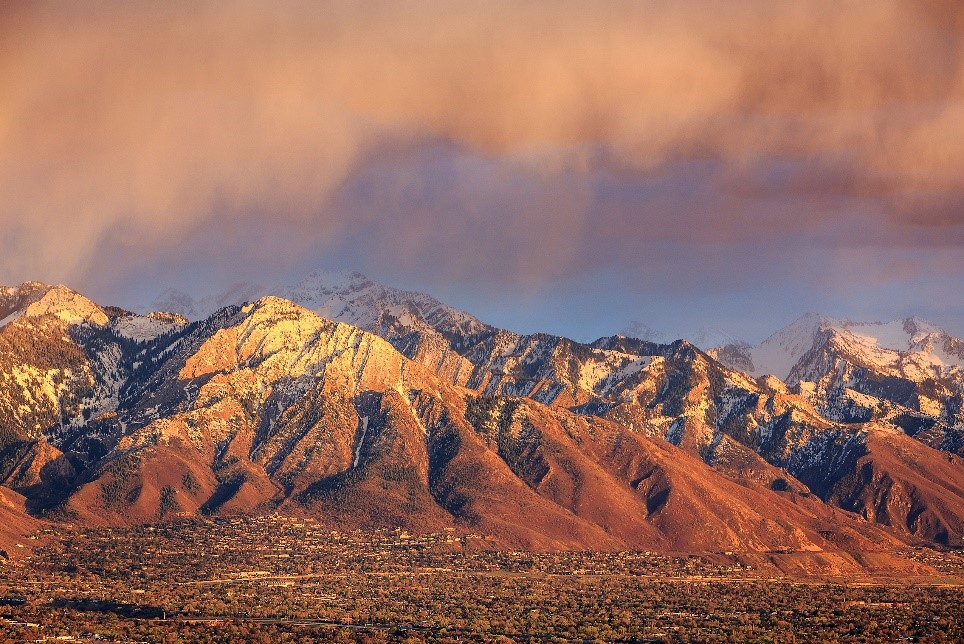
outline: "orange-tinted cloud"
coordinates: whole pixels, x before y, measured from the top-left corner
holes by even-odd
[[[137,269],[142,279],[172,275],[165,263],[184,262],[231,275],[243,261],[278,272],[324,253],[345,258],[377,252],[361,264],[427,273],[419,263],[436,262],[448,276],[487,274],[502,282],[534,284],[583,271],[620,266],[661,279],[682,253],[718,258],[713,270],[739,283],[744,256],[777,262],[791,244],[947,247],[964,243],[964,5],[952,0],[806,0],[776,3],[762,0],[616,0],[448,2],[250,1],[232,2],[14,2],[0,12],[0,281],[37,278],[103,285],[106,261],[112,274]]]

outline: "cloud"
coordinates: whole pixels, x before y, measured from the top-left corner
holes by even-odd
[[[964,237],[964,8],[954,0],[812,0],[780,4],[761,0],[599,1],[385,2],[99,2],[74,4],[7,2],[0,19],[0,282],[31,278],[65,281],[107,293],[200,273],[213,284],[244,274],[284,275],[311,263],[339,262],[432,283],[539,288],[590,271],[624,271],[641,288],[735,289],[766,276],[789,281],[816,268],[812,247],[829,254],[855,247],[887,250],[915,248],[946,255],[941,271],[957,271],[956,252]]]

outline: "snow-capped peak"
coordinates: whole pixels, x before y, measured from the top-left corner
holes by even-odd
[[[730,332],[714,327],[706,326],[700,327],[697,331],[673,335],[658,331],[639,321],[633,320],[623,329],[615,335],[661,344],[670,344],[679,339],[684,339],[703,351],[707,351],[715,348],[734,345],[742,346],[747,344]]]
[[[854,335],[871,342],[880,348],[898,351],[911,351],[922,342],[934,336],[943,336],[947,334],[935,325],[919,318],[913,317],[902,320],[898,320],[886,323],[845,323],[840,330],[846,330]]]
[[[294,287],[277,289],[275,293],[331,320],[350,324],[371,332],[387,333],[392,325],[408,331],[414,331],[431,329],[444,333],[448,332],[466,335],[479,332],[487,327],[468,313],[442,303],[430,296],[420,292],[406,291],[383,285],[357,272],[314,272]]]
[[[198,299],[180,291],[168,289],[155,302],[152,308],[179,313],[190,319],[201,319],[226,306],[243,304],[270,295],[287,299],[328,319],[357,326],[367,331],[391,335],[389,327],[397,328],[398,333],[432,329],[444,333],[448,332],[467,335],[481,331],[487,327],[468,313],[446,305],[423,293],[401,290],[381,284],[356,271],[341,271],[335,272],[315,271],[293,286],[285,285],[267,288],[248,283],[238,283],[221,293]]]
[[[695,346],[705,351],[717,347],[732,345],[745,345],[746,343],[730,332],[720,329],[712,327],[702,327],[697,332],[687,335],[687,339]]]
[[[849,359],[859,361],[862,365],[880,369],[895,369],[910,356],[920,368],[964,367],[964,343],[950,336],[936,325],[916,317],[888,322],[859,322],[832,318],[815,313],[808,313],[753,347],[725,346],[714,352],[721,360],[737,355],[744,360],[741,366],[756,377],[771,373],[785,380],[807,353],[813,350],[822,337],[833,338],[835,350],[845,352]]]

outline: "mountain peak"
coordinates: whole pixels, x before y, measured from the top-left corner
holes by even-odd
[[[5,314],[0,326],[22,317],[30,318],[53,315],[70,324],[88,323],[98,326],[103,326],[109,323],[109,318],[101,307],[79,293],[61,284],[52,286],[33,281],[25,282],[8,294],[2,307]]]
[[[809,312],[755,346],[732,344],[721,346],[710,352],[729,366],[746,371],[757,377],[770,373],[786,380],[804,357],[819,344],[821,337],[832,338],[835,349],[868,366],[889,369],[897,368],[904,355],[915,355],[914,363],[925,369],[964,366],[963,345],[936,325],[919,317],[913,317],[887,322],[860,322],[829,317],[815,312]]]
[[[447,305],[424,293],[412,291],[406,291],[382,284],[358,272],[317,272],[311,274],[294,287],[277,289],[275,293],[333,321],[347,323],[368,331],[393,335],[392,328],[398,334],[431,330],[442,333],[456,332],[462,334],[478,333],[488,327],[468,313]]]
[[[370,332],[393,337],[415,332],[457,333],[463,335],[475,334],[490,328],[466,312],[449,306],[424,293],[402,290],[384,285],[357,271],[319,271],[311,273],[295,285],[265,288],[249,283],[239,283],[220,293],[197,299],[186,293],[172,289],[167,290],[151,305],[154,309],[174,312],[193,320],[202,319],[227,306],[244,304],[269,295],[283,298],[332,321],[349,324]]]
[[[7,482],[39,504],[62,498],[79,517],[100,521],[152,521],[168,513],[173,489],[178,513],[258,512],[269,504],[281,511],[314,512],[350,527],[400,521],[457,525],[470,516],[473,529],[512,539],[536,538],[570,548],[600,543],[631,547],[791,549],[833,547],[808,508],[826,499],[859,499],[853,511],[880,507],[879,481],[913,481],[920,507],[893,498],[880,516],[863,515],[905,532],[948,543],[964,534],[964,513],[959,468],[932,447],[960,453],[959,371],[948,371],[947,386],[862,366],[863,356],[891,356],[880,346],[907,337],[922,342],[897,366],[924,370],[926,356],[954,349],[921,320],[860,324],[808,314],[763,343],[784,358],[805,352],[794,387],[774,377],[755,380],[721,366],[686,339],[665,346],[613,335],[587,345],[549,334],[521,335],[487,326],[427,295],[387,287],[356,273],[315,273],[289,292],[301,302],[271,292],[222,310],[191,326],[174,315],[137,316],[121,309],[102,309],[66,286],[44,287],[19,307],[22,313],[95,323],[111,318],[106,329],[65,333],[63,323],[18,325],[8,331],[0,368],[0,425],[30,453]],[[766,365],[759,347],[737,346],[759,362]],[[870,478],[854,475],[863,466],[876,468]],[[732,530],[733,525],[756,526],[751,533]],[[789,500],[806,487],[817,493]],[[304,302],[328,311],[326,320]],[[575,520],[590,532],[572,533]]]
[[[820,332],[840,325],[839,321],[816,312],[808,312],[787,326],[768,337],[759,345],[752,347],[742,344],[732,344],[719,347],[715,352],[717,358],[724,359],[725,355],[731,360],[723,360],[733,366],[747,371],[756,377],[771,374],[785,379],[797,362],[813,347]]]
[[[746,345],[747,343],[733,334],[725,330],[713,327],[703,326],[696,333],[687,338],[692,344],[705,351],[712,348],[729,345]]]
[[[107,325],[109,320],[102,308],[81,294],[63,285],[57,285],[52,287],[38,300],[27,307],[24,312],[26,317],[37,317],[42,315],[51,314],[71,324],[86,322],[99,326]]]
[[[390,288],[378,284],[361,273],[354,271],[314,271],[293,286],[274,289],[274,293],[313,309],[323,308],[332,299],[344,300],[347,296],[369,290],[384,291]]]
[[[245,305],[240,311],[250,317],[266,318],[264,317],[299,317],[303,315],[314,315],[311,311],[300,305],[288,299],[273,295],[265,295],[252,302]]]

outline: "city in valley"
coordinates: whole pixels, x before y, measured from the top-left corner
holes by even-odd
[[[964,553],[923,548],[907,550],[903,555],[930,567],[932,575],[907,578],[783,575],[781,559],[812,556],[808,553],[712,553],[677,555],[640,551],[521,552],[496,549],[483,536],[452,531],[419,535],[397,530],[339,532],[310,519],[277,516],[189,519],[127,528],[47,529],[27,540],[28,546],[0,567],[0,629],[7,641],[64,640],[226,642],[234,641],[293,642],[319,641],[496,642],[829,641],[887,641],[954,642],[964,637],[964,617],[960,604],[964,571]]]

